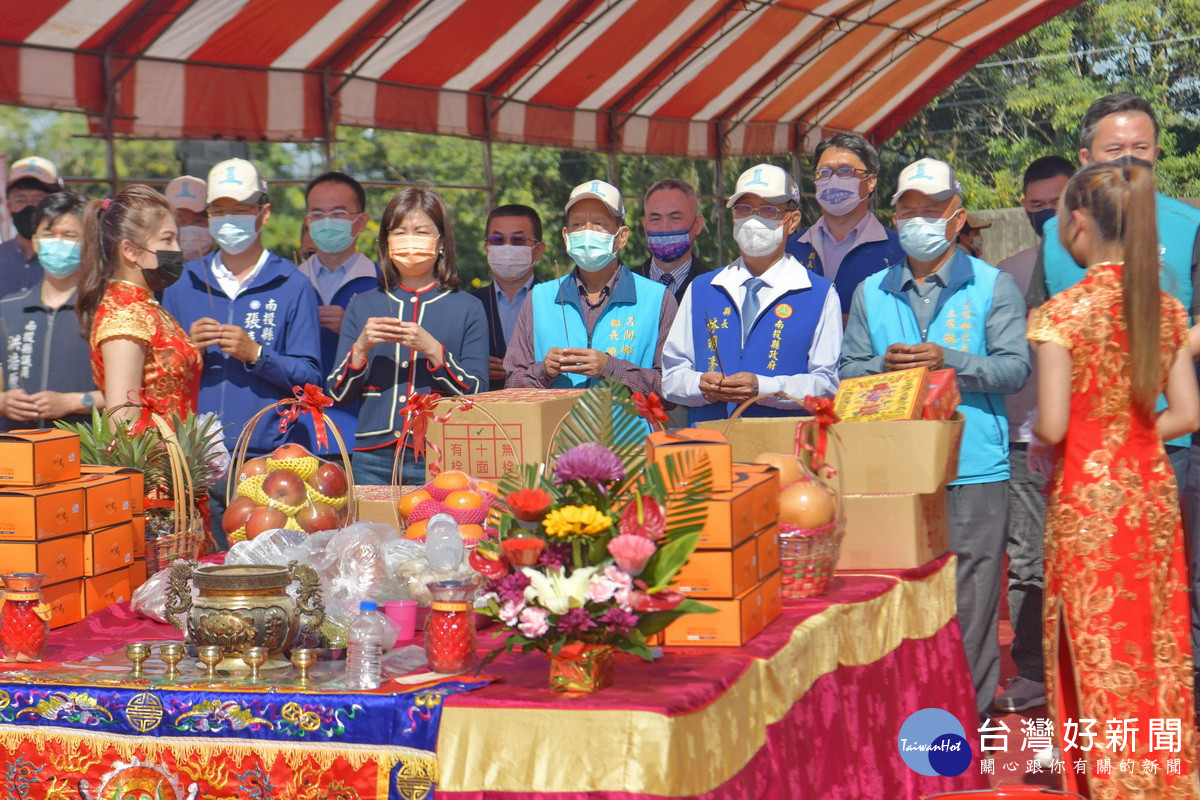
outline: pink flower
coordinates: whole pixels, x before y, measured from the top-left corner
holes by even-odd
[[[545,609],[533,607],[527,607],[520,612],[518,629],[521,634],[529,638],[536,638],[544,635],[549,629],[548,619],[549,611]]]
[[[615,565],[608,565],[604,571],[605,578],[617,585],[612,598],[624,609],[629,609],[630,599],[633,586],[633,577]]]
[[[510,601],[504,603],[500,606],[499,615],[502,622],[509,626],[515,626],[518,622],[519,617],[521,613],[526,607],[524,602]]]
[[[618,567],[632,575],[639,575],[656,549],[653,540],[634,534],[622,534],[613,538],[608,544],[608,551],[614,558]]]
[[[599,573],[590,580],[587,592],[587,597],[590,602],[597,603],[604,603],[611,599],[620,586]]]

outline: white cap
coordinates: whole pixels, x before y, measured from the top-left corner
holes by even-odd
[[[63,190],[63,182],[54,163],[44,158],[37,156],[28,156],[13,163],[9,171],[6,189],[22,179],[33,179],[43,184],[48,192],[53,193]]]
[[[620,192],[616,187],[604,181],[594,180],[575,187],[570,195],[564,211],[568,211],[575,203],[585,199],[597,199],[604,203],[611,213],[624,223],[625,209]]]
[[[238,202],[246,202],[256,197],[259,193],[266,194],[268,188],[266,182],[252,163],[243,159],[233,158],[218,163],[209,171],[207,183],[207,203],[211,203],[218,199],[228,198]]]
[[[731,209],[744,195],[751,194],[761,197],[768,202],[785,203],[790,201],[799,202],[799,188],[793,177],[784,169],[773,164],[762,163],[749,168],[739,176],[734,193],[725,204]]]
[[[172,208],[189,210],[198,213],[203,212],[207,206],[205,199],[206,193],[206,183],[200,179],[193,176],[180,176],[170,181],[164,191],[164,195]]]
[[[961,195],[962,188],[953,168],[946,162],[927,157],[914,162],[903,169],[900,173],[896,191],[892,197],[893,206],[904,192],[912,190],[928,196],[937,201],[946,200],[955,195]]]

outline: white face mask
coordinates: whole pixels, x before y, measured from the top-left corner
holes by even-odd
[[[833,176],[827,179],[817,179],[816,184],[816,198],[823,211],[832,216],[842,216],[852,211],[864,200],[859,195],[861,179],[852,177],[843,177]]]
[[[213,236],[207,228],[194,225],[187,225],[179,228],[179,239],[180,247],[184,254],[185,261],[189,261],[203,256],[211,250],[213,243]]]
[[[524,245],[488,245],[487,252],[487,259],[489,266],[496,276],[504,280],[515,280],[526,275],[533,266],[532,247]]]
[[[784,240],[783,220],[766,220],[756,215],[734,221],[734,238],[742,254],[751,257],[762,257],[771,254],[781,246]]]

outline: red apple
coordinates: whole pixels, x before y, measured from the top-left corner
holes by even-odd
[[[295,443],[289,443],[276,448],[270,457],[275,460],[292,459],[307,457],[312,457],[312,453],[302,446]]]
[[[237,477],[237,481],[239,485],[248,478],[254,476],[267,473],[269,468],[265,457],[256,457],[244,462],[242,468]]]
[[[307,483],[324,496],[335,499],[346,496],[348,490],[348,482],[344,470],[337,464],[326,462],[321,465],[313,475],[308,478]]]
[[[245,526],[253,510],[259,507],[253,500],[248,497],[241,496],[236,498],[226,509],[222,518],[222,526],[227,535]]]
[[[325,530],[332,530],[340,527],[340,516],[338,511],[328,504],[318,501],[311,501],[302,508],[296,515],[296,520],[303,530],[310,534]]]
[[[288,506],[296,506],[306,502],[307,494],[305,483],[298,474],[289,470],[276,469],[267,476],[263,483],[262,489],[266,496],[277,503]]]
[[[253,539],[265,531],[284,527],[288,519],[280,510],[267,506],[257,506],[250,514],[245,526],[247,539]]]

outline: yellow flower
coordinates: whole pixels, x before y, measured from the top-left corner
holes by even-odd
[[[599,512],[592,504],[583,506],[566,506],[550,511],[542,522],[547,535],[563,538],[571,536],[593,536],[612,527],[612,518]]]

